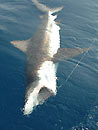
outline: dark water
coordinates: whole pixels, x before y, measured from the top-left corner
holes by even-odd
[[[60,33],[61,37],[61,47],[71,47],[69,48],[79,47],[83,48],[88,47],[94,47],[92,50],[73,59],[60,63],[57,74],[58,78],[57,84],[59,89],[56,97],[52,97],[46,102],[42,105],[37,107],[34,111],[29,117],[23,116],[21,109],[23,106],[24,101],[25,85],[25,71],[26,57],[22,52],[15,48],[10,44],[10,41],[15,40],[21,40],[28,39],[35,32],[36,28],[39,23],[39,17],[40,13],[33,4],[30,0],[0,0],[0,130],[98,130],[98,1],[96,0],[42,0],[40,1],[51,7],[59,6],[63,5],[64,9],[60,12],[59,11],[58,22],[60,19],[60,25],[61,29]]]

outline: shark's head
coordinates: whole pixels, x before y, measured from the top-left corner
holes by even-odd
[[[45,86],[41,84],[39,80],[36,81],[31,84],[30,85],[28,89],[27,90],[25,98],[25,104],[23,109],[24,115],[28,115],[31,114],[34,108],[35,107],[40,104],[43,104],[45,100],[49,98],[51,96],[57,94],[52,91],[52,90]]]
[[[48,98],[53,95],[56,95],[56,80],[55,69],[56,69],[54,64],[52,64],[54,63],[50,61],[46,61],[46,63],[45,61],[37,72],[37,76],[36,80],[30,83],[27,88],[26,93],[25,100],[25,104],[23,109],[24,111],[24,115],[28,115],[31,114],[34,108],[35,107],[40,104],[41,104]]]

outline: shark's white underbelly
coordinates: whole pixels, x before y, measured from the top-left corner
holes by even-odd
[[[60,48],[60,37],[59,33],[60,27],[57,25],[56,24],[54,20],[53,22],[53,17],[56,17],[51,15],[49,18],[52,19],[47,22],[49,22],[47,26],[50,25],[52,26],[49,28],[50,27],[46,27],[50,29],[50,36],[49,46],[50,48],[49,49],[51,57],[52,56],[57,53],[58,48]]]
[[[44,87],[46,87],[51,90],[55,95],[56,93],[56,69],[55,64],[51,61],[45,61],[42,65],[38,71],[38,77],[40,77],[40,83],[44,85]]]

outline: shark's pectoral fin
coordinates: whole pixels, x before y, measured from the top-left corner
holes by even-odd
[[[15,47],[19,49],[25,53],[26,53],[28,43],[27,40],[22,40],[24,41],[11,41],[11,45],[12,43]]]
[[[73,49],[71,48],[59,48],[57,52],[54,56],[53,61],[55,62],[64,61],[68,59],[76,56],[80,54],[88,51],[90,49],[88,48],[82,48],[84,49],[78,48]]]

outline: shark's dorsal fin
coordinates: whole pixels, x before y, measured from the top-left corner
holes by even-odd
[[[28,44],[27,40],[22,40],[24,41],[11,41],[11,45],[12,44],[17,48],[24,52],[25,54],[27,49]]]
[[[88,48],[82,48],[84,49],[78,48],[59,48],[57,52],[54,56],[53,61],[55,62],[64,61],[68,59],[76,56],[83,53],[88,51],[90,49]]]

